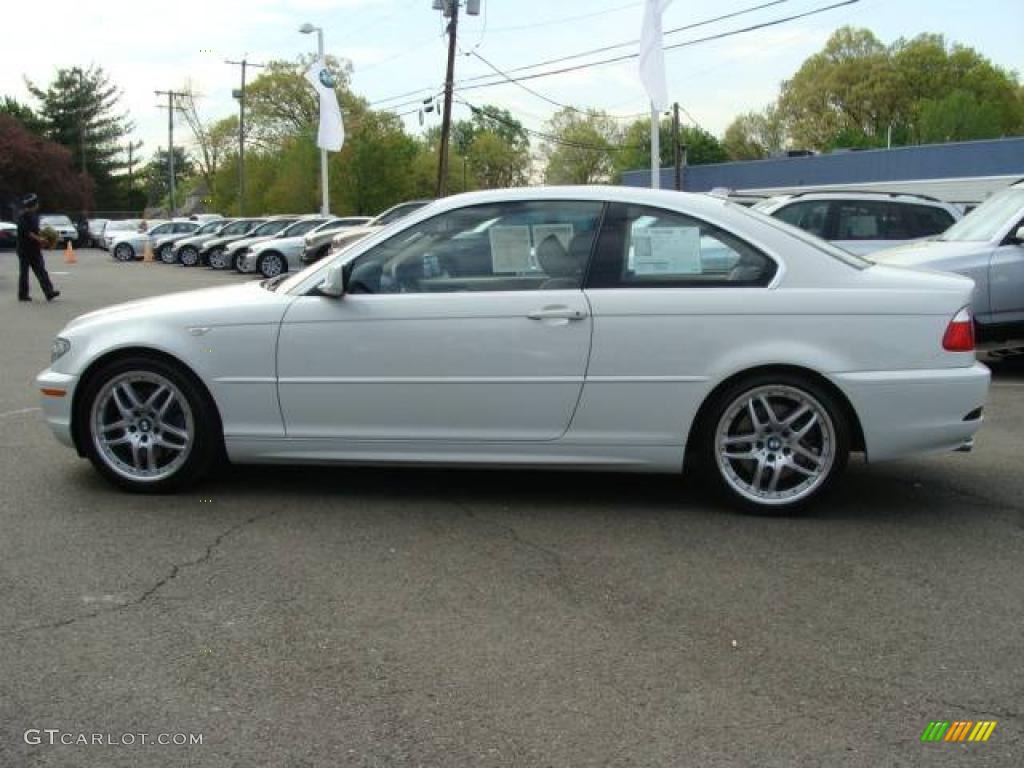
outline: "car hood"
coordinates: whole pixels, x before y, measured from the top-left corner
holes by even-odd
[[[869,254],[864,257],[876,263],[885,265],[939,269],[947,268],[947,264],[960,258],[990,251],[992,247],[988,242],[949,242],[938,240],[926,240],[909,243]]]
[[[203,242],[203,245],[208,249],[232,243],[244,237],[243,235],[229,235],[227,236],[218,236],[210,237]]]
[[[305,242],[304,236],[294,236],[296,237],[276,238],[272,238],[272,242],[269,241],[258,244],[253,250],[255,253],[272,247],[276,249],[280,249],[301,248]]]
[[[241,239],[237,239],[230,243],[228,250],[237,250],[242,248],[249,247],[272,239],[276,236],[270,235],[260,235],[262,236],[250,237],[245,237]]]
[[[179,323],[189,327],[197,325],[212,326],[235,324],[259,324],[280,321],[286,307],[296,297],[265,290],[260,283],[249,282],[241,284],[168,294],[114,305],[78,316],[66,326],[65,331],[73,333],[94,329],[105,324],[120,324],[137,319],[146,323],[161,322]]]
[[[175,246],[194,245],[202,245],[215,236],[210,234],[206,234],[202,235],[193,235],[177,241]]]

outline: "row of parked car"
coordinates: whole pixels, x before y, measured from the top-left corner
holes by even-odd
[[[217,270],[233,270],[245,274],[258,273],[268,278],[299,269],[324,257],[331,249],[344,247],[430,202],[426,200],[414,200],[397,205],[372,218],[358,216],[338,217],[315,214],[213,219],[203,222],[181,219],[153,223],[142,231],[128,227],[107,236],[105,245],[117,261],[141,260],[148,246],[160,262],[190,267],[204,266]]]

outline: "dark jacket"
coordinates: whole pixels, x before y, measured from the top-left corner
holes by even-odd
[[[39,216],[36,212],[24,211],[19,217],[17,223],[17,251],[20,256],[28,257],[41,254],[41,248],[38,241],[28,235],[33,234],[40,236]]]

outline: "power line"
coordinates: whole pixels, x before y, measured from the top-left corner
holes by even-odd
[[[789,1],[790,0],[771,0],[771,1],[720,16],[703,20],[669,30],[666,34],[672,34],[677,32],[695,28],[749,13]],[[636,44],[638,41],[634,40],[626,43],[617,44],[605,47],[532,64],[516,67],[507,71],[509,74],[586,56],[596,53]],[[427,88],[421,88],[416,90],[402,93],[370,102],[370,106],[421,93],[431,89]],[[491,75],[481,75],[468,78],[462,81],[464,83],[477,81],[491,77]]]
[[[516,85],[523,90],[540,99],[548,103],[557,107],[579,113],[586,114],[587,110],[582,110],[570,105],[559,102],[538,92],[527,86],[523,85],[515,79],[495,66],[476,51],[471,51],[465,55],[474,55],[508,82]],[[629,115],[616,115],[608,114],[607,116],[614,119],[635,119],[649,114],[649,110],[648,112],[637,113]]]
[[[791,1],[792,0],[772,0],[725,14],[695,22],[668,30],[663,33],[665,36],[706,26],[722,21],[748,14]],[[509,74],[572,60],[631,46],[639,44],[639,40],[634,39],[629,41],[609,45],[577,53],[554,58],[528,65],[524,65],[507,70]],[[467,79],[462,82],[473,82],[488,78],[491,75],[479,75]]]
[[[776,19],[743,28],[665,46],[663,50],[672,50],[696,45],[782,24],[860,2],[862,0],[841,0],[841,1],[805,12]],[[509,82],[518,82],[552,76],[638,58],[639,53],[631,53],[589,63],[531,74],[509,79],[471,85],[456,86],[458,91],[465,91],[505,84]]]

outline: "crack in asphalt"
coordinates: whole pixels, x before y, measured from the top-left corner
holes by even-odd
[[[174,563],[166,574],[141,593],[138,597],[107,609],[99,610],[53,622],[25,626],[9,630],[0,631],[0,636],[13,636],[33,631],[57,629],[100,616],[124,611],[144,604],[161,589],[180,575],[184,571],[201,565],[209,561],[225,539],[244,528],[275,515],[276,511],[251,517],[226,529],[216,536],[211,543],[207,545],[204,553],[197,558],[180,563]]]

